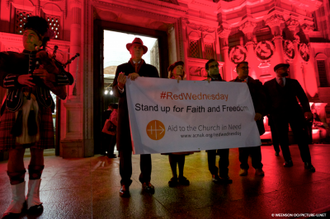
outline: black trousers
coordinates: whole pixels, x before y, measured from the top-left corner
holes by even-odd
[[[131,178],[132,174],[132,150],[121,150],[119,151],[120,161],[120,165],[121,185],[131,186],[130,185],[132,182]],[[139,181],[142,183],[146,182],[150,182],[151,178],[151,172],[152,168],[151,155],[149,154],[143,154],[145,155],[140,155],[140,168],[141,172],[139,177]]]
[[[291,160],[291,154],[289,148],[289,141],[288,132],[289,130],[288,125],[289,123],[292,131],[299,148],[301,157],[303,162],[311,162],[311,157],[309,148],[308,143],[308,134],[306,130],[306,124],[305,119],[302,114],[297,112],[298,113],[283,113],[274,115],[274,127],[278,133],[278,137],[279,143],[281,147],[283,156],[286,161]]]
[[[108,152],[108,155],[110,155],[114,154],[114,149],[116,142],[116,135],[110,135],[103,133],[102,132],[103,138],[103,140],[102,153],[105,154],[105,152]]]
[[[275,127],[273,126],[275,125],[270,125],[272,140],[273,145],[274,149],[276,152],[280,152],[279,143],[279,137]]]
[[[263,166],[263,164],[261,162],[262,157],[261,154],[261,147],[259,146],[255,147],[247,147],[239,148],[239,154],[240,168],[243,169],[249,169],[248,160],[249,155],[250,155],[252,160],[252,164],[253,168],[257,169],[261,169]]]
[[[279,134],[277,132],[276,127],[275,129],[274,118],[272,116],[268,116],[268,123],[270,127],[272,140],[273,145],[274,149],[276,152],[280,152],[279,143]]]
[[[208,163],[209,171],[210,171],[212,175],[217,175],[219,170],[219,177],[226,178],[228,177],[229,155],[229,149],[219,149],[217,150],[207,150],[208,156]],[[220,155],[219,164],[219,169],[218,168],[216,165],[216,155],[218,154]]]

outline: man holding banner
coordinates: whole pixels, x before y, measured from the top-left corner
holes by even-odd
[[[227,148],[225,149],[211,150],[207,150],[208,158],[208,163],[209,171],[211,172],[212,176],[212,180],[214,183],[221,184],[231,184],[232,182],[228,175],[229,157],[229,149]],[[206,75],[208,76],[207,80],[210,81],[223,81],[223,80],[219,72],[219,65],[217,61],[213,59],[211,59],[205,64],[205,68],[208,74]],[[220,154],[219,165],[219,176],[218,173],[218,168],[216,165],[216,154]]]
[[[249,76],[249,71],[248,62],[241,62],[237,64],[236,69],[237,75],[236,79],[232,80],[234,82],[242,82],[247,84],[250,92],[255,110],[256,111],[254,119],[256,121],[259,132],[261,136],[265,131],[263,123],[263,115],[265,114],[266,102],[266,97],[263,91],[262,83],[258,80],[256,80]],[[261,153],[261,149],[260,145],[255,147],[245,147],[239,148],[239,154],[240,166],[241,168],[239,174],[241,176],[246,176],[248,173],[249,164],[248,166],[248,156],[251,155],[252,165],[255,169],[255,175],[260,176],[264,176],[264,172],[262,169],[263,165],[261,161],[262,158]]]
[[[125,63],[117,67],[116,74],[113,85],[113,89],[114,93],[119,99],[118,125],[117,130],[117,148],[119,152],[120,160],[120,168],[121,182],[120,197],[130,197],[129,187],[132,182],[131,178],[132,172],[132,149],[131,134],[127,104],[127,97],[125,85],[127,78],[133,81],[140,76],[145,77],[159,77],[157,69],[153,66],[145,63],[142,57],[148,50],[140,38],[135,38],[132,43],[128,43],[125,48],[131,53],[131,58],[128,63]],[[154,194],[154,186],[150,183],[151,175],[151,154],[144,154],[140,156],[140,166],[141,172],[139,179],[142,184],[142,188],[143,192]]]

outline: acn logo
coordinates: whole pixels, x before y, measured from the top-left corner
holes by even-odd
[[[152,120],[154,121],[149,122],[146,128],[147,135],[153,140],[159,140],[163,138],[165,134],[165,127],[163,123],[157,120]]]

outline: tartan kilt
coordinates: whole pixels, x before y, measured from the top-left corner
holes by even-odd
[[[43,149],[52,148],[54,147],[54,132],[51,108],[46,108],[39,105],[39,110],[38,119],[40,136],[39,141],[36,142],[31,148]],[[16,143],[16,136],[14,136],[10,133],[15,122],[15,113],[5,109],[4,113],[0,118],[0,151],[6,151],[15,147]]]

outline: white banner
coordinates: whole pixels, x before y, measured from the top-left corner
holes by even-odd
[[[261,141],[256,123],[254,119],[255,112],[249,90],[246,83],[229,82],[183,81],[178,82],[172,79],[139,77],[134,81],[128,80],[126,84],[126,90],[131,130],[133,149],[134,154],[145,154],[190,151],[227,148],[232,148],[261,145]]]

